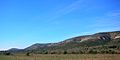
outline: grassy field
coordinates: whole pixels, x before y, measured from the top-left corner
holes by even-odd
[[[35,55],[31,56],[19,55],[9,56],[5,56],[1,55],[0,58],[0,60],[120,60],[120,54],[71,54],[61,55],[63,54],[59,55],[55,54],[49,55],[51,54],[48,54],[44,55]]]

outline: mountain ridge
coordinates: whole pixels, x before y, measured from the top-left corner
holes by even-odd
[[[25,48],[26,49],[11,49],[7,51],[9,52],[16,53],[21,52],[25,53],[26,52],[38,54],[56,54],[54,53],[58,54],[66,52],[69,53],[96,53],[94,52],[99,53],[109,53],[107,52],[111,53],[115,52],[113,53],[120,53],[120,31],[113,31],[111,32],[101,32],[90,35],[84,35],[70,38],[56,43],[45,43],[43,44],[37,43]]]
[[[120,39],[120,31],[114,31],[112,32],[101,32],[90,35],[86,35],[74,37],[69,39],[66,39],[66,40],[55,43],[49,43],[41,45],[36,46],[36,44],[33,45],[24,49],[27,50],[25,51],[30,50],[40,51],[43,50],[41,51],[46,50],[50,51],[49,50],[51,51],[64,50],[66,50],[73,49],[77,47],[78,46],[84,47],[88,46],[86,47],[96,46],[103,45],[111,41],[116,39]],[[34,48],[35,47],[37,48]]]

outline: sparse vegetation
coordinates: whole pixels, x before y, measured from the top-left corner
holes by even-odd
[[[119,60],[120,55],[118,54],[51,54],[53,55],[49,54],[39,54],[31,56],[19,55],[11,56],[7,56],[3,55],[5,56],[1,55],[0,56],[0,60]]]
[[[31,53],[40,54],[120,54],[120,43],[119,39],[117,40],[112,40],[109,42],[108,42],[105,44],[94,46],[78,46],[73,44],[72,46],[70,45],[69,44],[61,47],[57,46],[52,47],[52,49],[50,48],[38,49],[31,51]]]

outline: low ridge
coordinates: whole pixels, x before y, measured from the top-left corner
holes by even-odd
[[[21,52],[24,53],[26,52],[38,54],[59,54],[63,53],[61,54],[65,53],[74,54],[78,53],[76,54],[81,53],[79,54],[86,53],[120,53],[120,31],[115,31],[111,32],[102,32],[91,35],[88,35],[75,37],[68,39],[65,40],[57,43],[49,43],[43,44],[37,43],[30,46],[24,49],[18,50],[20,49],[15,49],[7,50],[12,53],[14,52],[12,51],[16,51],[15,53]]]

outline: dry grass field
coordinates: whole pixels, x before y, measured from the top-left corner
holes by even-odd
[[[68,54],[64,55],[60,54],[61,55],[53,54],[43,54],[45,55],[42,54],[40,55],[34,55],[30,56],[20,55],[9,56],[5,56],[1,55],[0,58],[0,60],[120,60],[120,54]]]

